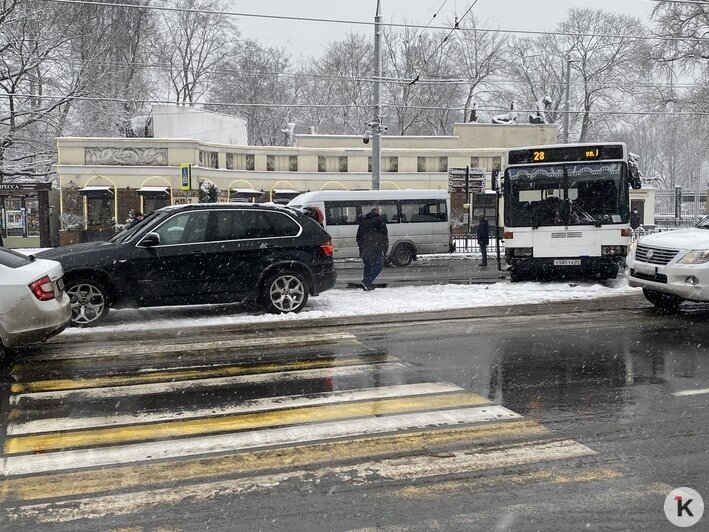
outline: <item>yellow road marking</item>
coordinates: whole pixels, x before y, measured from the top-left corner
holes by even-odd
[[[7,454],[38,452],[112,444],[123,444],[133,442],[247,430],[272,427],[331,421],[377,415],[449,408],[458,408],[488,404],[486,399],[476,394],[468,393],[453,394],[379,400],[333,405],[313,406],[249,414],[240,414],[191,420],[181,420],[158,423],[56,433],[9,437],[4,447]]]
[[[409,486],[398,491],[396,495],[402,498],[412,499],[430,497],[439,497],[446,494],[473,490],[488,487],[492,487],[498,489],[502,486],[518,485],[535,482],[544,482],[552,484],[563,484],[581,482],[589,482],[603,480],[610,480],[623,477],[623,473],[613,469],[604,468],[600,469],[569,473],[561,473],[557,470],[540,470],[523,473],[505,474],[469,480],[451,481],[441,482],[423,486]]]
[[[305,445],[220,456],[140,465],[122,466],[85,471],[39,475],[0,481],[0,502],[13,501],[30,501],[104,493],[109,491],[218,478],[238,474],[243,474],[288,468],[299,468],[334,463],[401,455],[428,453],[453,445],[460,444],[512,441],[548,434],[548,430],[536,422],[529,420],[493,423],[459,428],[452,428],[364,438],[354,440]]]
[[[223,377],[312,369],[349,366],[398,361],[400,359],[384,354],[349,357],[335,358],[330,357],[321,359],[265,364],[202,368],[179,370],[158,370],[129,375],[116,375],[101,377],[36,381],[12,384],[11,392],[15,394],[39,392],[77,390],[81,389],[133,385]]]

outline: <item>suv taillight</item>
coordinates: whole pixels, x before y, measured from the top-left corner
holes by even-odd
[[[28,285],[30,289],[36,298],[41,301],[46,301],[54,299],[55,297],[54,287],[51,280],[48,276],[44,276]]]
[[[332,257],[334,252],[334,249],[332,245],[331,241],[327,241],[327,242],[321,245],[320,247],[323,252],[326,256]]]

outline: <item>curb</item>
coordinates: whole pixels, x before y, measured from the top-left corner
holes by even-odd
[[[464,308],[439,311],[427,311],[404,314],[379,314],[342,317],[305,319],[288,321],[234,324],[200,325],[185,329],[158,328],[147,331],[120,331],[101,334],[101,340],[110,341],[133,341],[149,332],[151,337],[163,340],[182,338],[186,343],[192,340],[216,339],[221,336],[230,336],[246,333],[250,334],[261,333],[265,336],[282,331],[319,329],[323,328],[377,325],[416,323],[426,323],[451,320],[468,320],[577,313],[616,310],[635,310],[649,307],[648,303],[641,295],[635,296],[620,295],[589,300],[553,302],[514,305]],[[87,335],[58,336],[49,342],[46,347],[92,343],[96,341],[95,336]]]

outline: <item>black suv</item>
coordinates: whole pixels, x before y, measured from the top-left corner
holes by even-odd
[[[93,326],[106,317],[109,307],[136,307],[257,301],[271,313],[298,312],[304,307],[310,294],[315,295],[334,286],[336,279],[333,263],[330,237],[318,223],[303,212],[286,207],[243,204],[190,204],[160,209],[108,241],[66,246],[38,253],[37,257],[56,260],[63,265],[66,290],[71,300],[73,325]]]

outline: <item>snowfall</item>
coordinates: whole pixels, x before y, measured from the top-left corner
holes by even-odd
[[[183,329],[213,325],[258,323],[269,324],[276,329],[279,322],[328,318],[345,318],[351,316],[396,314],[455,309],[518,305],[629,296],[641,293],[639,289],[629,287],[624,277],[620,274],[618,279],[607,281],[541,282],[510,283],[507,279],[493,284],[454,284],[381,288],[368,292],[357,289],[334,289],[310,298],[306,308],[298,314],[274,315],[249,310],[237,305],[209,305],[196,307],[169,307],[111,310],[104,325],[87,329],[69,329],[62,335],[98,334],[102,332],[162,329]],[[27,249],[21,251],[28,254],[39,251]]]

